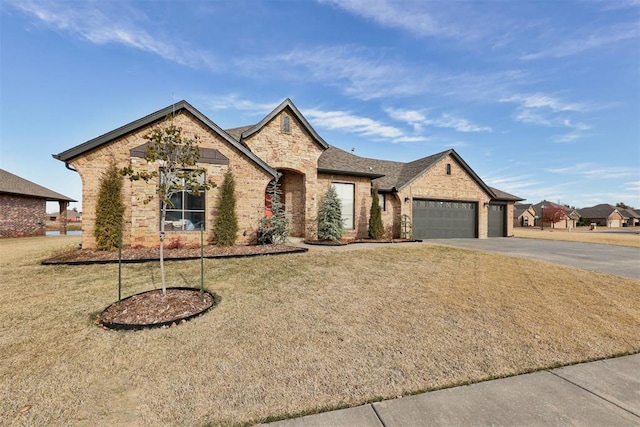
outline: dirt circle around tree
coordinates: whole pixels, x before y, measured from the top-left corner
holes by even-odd
[[[200,289],[184,287],[168,287],[164,296],[161,289],[156,289],[132,295],[108,306],[96,319],[96,323],[108,329],[125,330],[135,330],[166,327],[172,327],[204,314],[219,303],[220,297],[215,294],[205,290],[201,293]]]

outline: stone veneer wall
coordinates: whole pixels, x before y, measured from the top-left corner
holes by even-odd
[[[199,135],[201,148],[216,148],[229,159],[229,165],[201,164],[206,170],[206,178],[216,183],[219,187],[207,192],[205,210],[206,214],[205,239],[210,242],[213,238],[215,206],[224,174],[227,168],[231,168],[236,180],[237,211],[239,228],[237,244],[247,244],[255,241],[258,222],[264,211],[264,194],[268,183],[272,177],[222,138],[191,115],[183,112],[174,118],[175,124],[182,127],[184,137]],[[157,170],[158,165],[148,165],[144,159],[130,157],[130,150],[147,142],[143,137],[153,127],[151,125],[126,135],[106,145],[77,157],[69,162],[80,174],[83,188],[83,248],[95,248],[94,231],[96,204],[102,176],[113,158],[119,168],[132,164],[135,169]],[[154,193],[154,185],[139,181],[131,181],[125,176],[123,188],[123,198],[126,206],[124,222],[123,244],[135,246],[158,246],[159,206],[157,199],[145,204],[145,199]],[[182,244],[195,246],[200,244],[200,231],[167,231],[166,243],[179,238]]]
[[[6,194],[0,194],[0,238],[42,236],[46,234],[45,220],[46,214],[46,201],[43,199]]]
[[[270,121],[259,131],[243,141],[254,153],[272,167],[284,173],[284,195],[286,211],[290,214],[293,223],[292,236],[313,239],[317,232],[317,216],[318,202],[324,193],[321,184],[318,179],[317,170],[318,160],[323,150],[289,109],[285,109]],[[282,116],[290,117],[290,132],[284,132],[281,128]]]
[[[416,198],[465,201],[478,203],[478,238],[487,238],[488,232],[488,208],[483,204],[491,199],[487,194],[466,172],[451,156],[447,156],[433,166],[426,172],[399,193],[399,199],[404,200],[407,196],[410,202],[402,205],[402,212],[412,218],[412,199]],[[451,164],[451,175],[446,175],[446,164]],[[511,209],[507,208],[507,215],[513,215],[512,203]],[[508,233],[512,233],[512,228],[507,224]]]

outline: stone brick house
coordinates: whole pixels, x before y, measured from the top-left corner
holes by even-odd
[[[237,210],[239,226],[238,244],[249,244],[256,241],[258,221],[264,215],[266,191],[269,183],[277,178],[281,186],[286,211],[292,221],[292,237],[314,239],[317,227],[316,216],[320,201],[330,185],[335,187],[341,199],[347,238],[363,238],[367,236],[368,218],[373,187],[378,186],[384,222],[388,235],[399,236],[403,227],[415,238],[512,236],[513,205],[519,198],[486,185],[453,149],[407,163],[363,158],[330,145],[315,131],[291,100],[287,99],[256,125],[224,130],[184,100],[54,156],[79,173],[83,184],[83,248],[94,248],[93,226],[95,218],[95,207],[101,176],[112,160],[120,167],[130,166],[137,170],[157,170],[157,165],[147,164],[143,157],[145,141],[142,137],[173,114],[174,124],[181,126],[186,137],[199,136],[200,158],[198,165],[206,169],[206,178],[220,185],[225,171],[230,168],[236,179]],[[150,246],[157,245],[160,206],[156,203],[143,204],[143,200],[153,192],[153,186],[140,181],[125,180],[123,195],[126,205],[124,238],[125,244]],[[168,239],[180,237],[185,244],[199,242],[199,233],[184,229],[184,218],[198,218],[203,225],[209,238],[213,236],[216,200],[220,188],[208,191],[197,205],[198,213],[182,211],[183,222],[174,221],[175,229],[168,231]]]
[[[45,222],[47,218],[46,209],[46,202],[58,201],[61,211],[65,212],[69,202],[75,202],[75,200],[6,171],[0,168],[0,238],[44,236],[46,232]],[[60,220],[60,234],[66,234],[66,217],[64,214]]]
[[[536,217],[536,212],[532,204],[520,204],[516,203],[514,206],[513,223],[514,227],[533,227],[535,223]]]
[[[614,228],[622,227],[624,217],[615,206],[608,204],[600,204],[593,206],[580,209],[579,212],[581,216],[586,222],[600,226]]]

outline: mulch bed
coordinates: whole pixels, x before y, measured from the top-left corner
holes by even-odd
[[[366,243],[400,243],[415,242],[418,240],[410,239],[380,239],[376,240],[372,239],[353,239],[349,240],[341,239],[337,241],[325,240],[305,240],[304,242],[305,244],[322,246],[341,246],[353,244]]]
[[[162,290],[158,289],[133,295],[109,306],[97,317],[96,322],[109,329],[142,329],[176,325],[187,321],[209,310],[218,303],[216,296],[206,291],[200,295],[199,289],[185,288],[166,288],[166,295],[162,295]]]
[[[307,249],[281,244],[235,246],[227,247],[205,246],[203,250],[205,258],[226,258],[284,254],[302,252],[306,253]],[[65,252],[43,261],[42,265],[56,265],[61,264],[70,265],[118,263],[118,251],[103,251],[84,249],[78,249]],[[159,248],[135,248],[127,247],[122,249],[122,263],[137,263],[155,261],[159,261]],[[200,247],[196,248],[180,248],[164,249],[164,255],[165,261],[196,259],[200,258]]]

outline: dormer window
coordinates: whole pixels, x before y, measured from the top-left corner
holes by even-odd
[[[447,163],[446,166],[446,175],[451,175],[451,164]]]
[[[290,118],[287,116],[282,116],[281,127],[281,131],[284,133],[289,133],[291,132],[290,123]]]

